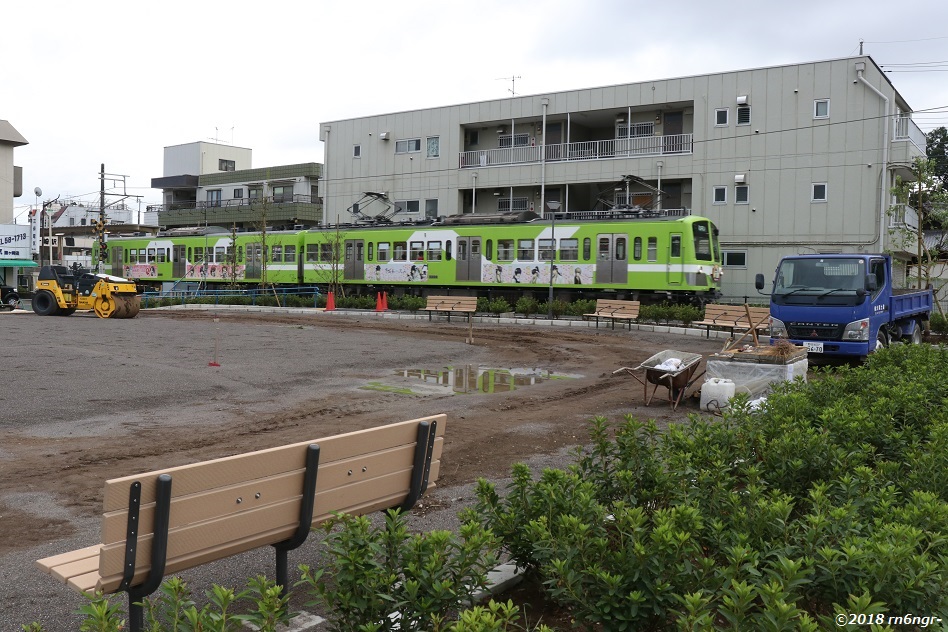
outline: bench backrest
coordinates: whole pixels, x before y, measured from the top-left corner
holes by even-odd
[[[603,299],[597,299],[595,309],[596,313],[600,313],[607,316],[611,313],[620,314],[626,316],[637,317],[640,305],[639,301]]]
[[[477,297],[473,296],[429,296],[427,299],[426,310],[436,311],[440,310],[445,311],[475,312],[477,307]]]
[[[769,316],[769,308],[763,307],[746,307],[743,305],[727,305],[710,303],[705,305],[705,310],[703,322],[712,322],[727,326],[744,324],[750,327],[747,316],[748,310],[753,324],[758,324],[763,321],[766,325],[766,320]]]
[[[104,498],[104,514],[98,588],[110,593],[122,583],[128,525],[129,487],[137,481],[141,485],[139,528],[133,585],[144,580],[150,567],[158,476],[168,473],[172,478],[170,511],[165,575],[256,548],[284,541],[294,535],[299,524],[307,449],[317,443],[319,452],[313,523],[323,522],[335,512],[361,514],[397,506],[409,495],[420,422],[436,421],[436,431],[430,463],[429,486],[438,478],[446,415],[437,415],[355,432],[107,481]]]

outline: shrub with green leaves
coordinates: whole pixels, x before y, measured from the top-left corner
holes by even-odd
[[[617,428],[598,417],[592,424],[590,444],[567,470],[546,470],[535,478],[524,465],[515,466],[509,491],[502,497],[491,483],[479,482],[476,512],[501,539],[516,563],[536,572],[554,600],[573,609],[577,620],[604,630],[832,630],[837,613],[879,611],[892,613],[948,611],[948,381],[948,347],[897,346],[873,355],[867,365],[822,371],[810,384],[799,381],[780,385],[757,412],[740,396],[721,420],[693,417],[660,433],[653,422],[643,423],[628,417]]]
[[[516,302],[514,309],[515,312],[523,315],[523,316],[528,318],[534,314],[537,314],[540,310],[540,304],[535,298],[531,297],[521,296]]]
[[[564,310],[565,314],[570,316],[581,317],[585,314],[594,312],[596,303],[595,299],[578,299],[567,304]]]
[[[507,300],[501,297],[492,299],[487,302],[487,308],[483,311],[491,313],[498,316],[503,313],[511,312],[512,308]],[[481,311],[479,307],[477,311]]]
[[[469,521],[462,524],[457,535],[445,530],[412,535],[408,532],[406,518],[399,511],[388,511],[383,527],[375,527],[366,516],[339,515],[324,524],[329,559],[318,569],[301,565],[302,580],[298,583],[314,598],[309,605],[317,605],[326,610],[331,629],[335,632],[361,632],[387,630],[442,630],[448,612],[470,602],[476,591],[485,589],[487,572],[496,564],[496,537],[477,522]],[[398,620],[388,617],[396,611]]]

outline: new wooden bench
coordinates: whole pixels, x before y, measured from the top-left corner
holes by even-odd
[[[710,303],[705,306],[705,312],[703,320],[694,322],[694,325],[706,327],[708,339],[712,329],[729,330],[732,337],[736,329],[752,331],[756,343],[756,332],[769,329],[769,307],[751,307],[746,305],[727,305]]]
[[[595,318],[597,329],[600,319],[611,319],[612,323],[612,327],[614,330],[616,320],[628,320],[630,330],[632,322],[638,318],[640,305],[639,301],[601,299],[597,299],[594,312],[582,315],[584,319]]]
[[[143,624],[143,607],[134,604],[158,589],[164,576],[270,544],[276,549],[276,581],[285,591],[288,585],[287,552],[302,545],[313,526],[331,517],[334,512],[360,514],[397,507],[407,511],[438,477],[447,415],[441,414],[350,433],[105,481],[101,544],[38,560],[36,566],[79,592],[128,592],[130,629],[139,632]]]
[[[477,297],[473,296],[428,296],[426,306],[422,309],[429,312],[429,322],[432,318],[433,313],[438,312],[446,313],[449,323],[451,314],[456,313],[466,314],[468,322],[468,337],[466,341],[469,345],[473,343],[473,324],[472,319],[477,307]]]

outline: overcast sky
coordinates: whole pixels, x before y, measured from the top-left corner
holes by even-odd
[[[15,163],[23,168],[24,196],[15,200],[14,216],[23,223],[38,185],[46,198],[73,199],[98,204],[100,163],[108,173],[125,175],[129,193],[141,195],[141,208],[161,201],[160,191],[149,188],[151,179],[162,176],[163,147],[209,139],[252,149],[253,167],[322,161],[318,132],[320,122],[374,114],[509,97],[512,84],[517,94],[530,94],[836,58],[857,54],[860,39],[909,103],[923,132],[948,123],[948,2],[941,0],[906,2],[822,0],[719,2],[704,0],[637,2],[632,0],[322,1],[219,2],[167,0],[159,2],[37,0],[3,3],[0,42],[0,119],[6,119],[31,143],[15,150]]]

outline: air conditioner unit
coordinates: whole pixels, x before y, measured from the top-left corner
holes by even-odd
[[[734,176],[734,180],[735,184],[744,184],[745,182],[745,174],[737,174]]]
[[[382,140],[389,140],[390,136],[390,132],[381,132],[378,137]]]

